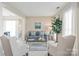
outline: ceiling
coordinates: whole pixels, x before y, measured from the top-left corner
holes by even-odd
[[[11,6],[19,10],[18,12],[20,12],[26,16],[53,16],[54,15],[68,3],[66,2],[4,2],[8,4],[8,6]],[[60,7],[58,10],[57,7]]]

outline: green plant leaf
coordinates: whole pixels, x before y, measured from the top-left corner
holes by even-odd
[[[56,33],[60,33],[62,29],[62,20],[61,22],[60,18],[55,19],[57,18],[54,19],[56,20],[52,21],[52,31]]]

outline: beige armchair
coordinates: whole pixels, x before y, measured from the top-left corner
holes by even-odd
[[[5,36],[1,36],[0,39],[1,44],[3,49],[3,51],[2,51],[0,47],[0,51],[1,55],[10,56],[21,56],[26,55],[26,54],[28,51],[28,46],[23,40],[19,40],[17,41],[15,37],[10,38]],[[1,53],[3,52],[3,54]]]
[[[59,41],[57,45],[58,46],[48,45],[49,48],[48,49],[50,55],[57,56],[70,56],[72,52],[73,46],[74,46],[75,36],[69,35],[70,36],[61,37],[60,36]]]
[[[12,38],[9,38],[9,39],[11,46],[13,54],[13,56],[21,56],[26,55],[26,52],[27,54],[29,47],[28,49],[28,44],[26,44],[26,42],[22,40],[20,40],[18,39],[17,41],[15,37]]]

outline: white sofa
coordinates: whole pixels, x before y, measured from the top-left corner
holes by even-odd
[[[60,37],[58,42],[57,45],[53,46],[52,44],[48,44],[48,50],[50,55],[57,56],[70,56],[71,55],[74,44],[75,40],[75,36],[69,35],[70,36]]]

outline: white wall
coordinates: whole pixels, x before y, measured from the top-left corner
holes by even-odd
[[[79,55],[79,2],[77,5],[77,22],[76,20],[77,26],[77,41],[78,45],[77,43],[78,49],[78,57]]]
[[[2,29],[3,30],[2,24],[3,26],[2,14],[2,6],[0,4],[0,37],[3,33]]]

